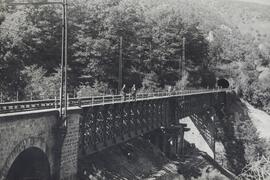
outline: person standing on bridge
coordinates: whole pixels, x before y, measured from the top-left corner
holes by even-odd
[[[168,95],[170,96],[171,95],[172,87],[170,86],[168,86]]]
[[[131,93],[132,99],[134,99],[136,102],[136,87],[134,83],[131,89]]]
[[[124,102],[126,99],[126,85],[124,84],[120,92],[121,96],[122,94],[123,100]]]

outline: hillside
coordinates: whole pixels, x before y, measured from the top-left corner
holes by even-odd
[[[228,101],[228,105],[225,109],[217,111],[218,118],[216,120],[217,133],[216,150],[216,161],[233,172],[237,174],[241,173],[246,164],[251,163],[259,157],[262,156],[269,157],[269,145],[270,135],[269,131],[270,125],[270,115],[254,107],[247,102],[236,97],[237,96],[232,96],[232,98]],[[193,123],[189,118],[186,118],[181,120],[182,123],[187,123],[189,128],[191,128],[190,131],[185,133],[185,139],[189,142],[194,144],[199,149],[206,152],[212,157],[213,153],[199,132],[196,128]]]
[[[269,13],[270,3],[268,4],[265,0],[265,4],[260,3],[256,3],[256,1],[251,2],[253,1],[244,2],[246,1],[224,0],[211,1],[215,3],[210,4],[229,22],[230,22],[238,28],[242,33],[246,34],[250,34],[254,36],[258,42],[267,43],[269,43],[270,39],[270,31],[269,33],[270,25],[270,15]]]
[[[257,1],[255,0],[188,0],[180,0],[179,3],[181,10],[181,14],[183,15],[183,19],[185,19],[190,22],[197,21],[205,25],[203,28],[205,30],[213,29],[214,27],[218,27],[223,24],[231,28],[235,28],[239,29],[242,33],[247,34],[252,34],[260,42],[265,42],[270,41],[270,34],[269,30],[270,22],[270,15],[269,13],[270,1],[266,0]],[[171,4],[175,3],[173,0]]]
[[[270,130],[269,132],[270,126],[270,115],[263,111],[254,107],[247,102],[244,102],[248,110],[248,114],[253,123],[257,130],[259,134],[259,137],[264,138],[268,140],[270,140]]]
[[[270,5],[270,1],[268,0],[236,0],[239,1],[249,2],[256,3],[266,5]]]
[[[239,95],[249,102],[257,107],[261,108],[270,113],[269,99],[270,77],[270,30],[270,17],[268,1],[261,1],[261,3],[255,3],[255,1],[220,0],[202,0],[198,1],[194,0],[180,0],[179,4],[181,17],[189,23],[199,22],[197,27],[203,31],[209,42],[209,53],[211,60],[209,61],[209,65],[217,77],[222,77],[226,78],[230,81],[232,86],[239,90]]]

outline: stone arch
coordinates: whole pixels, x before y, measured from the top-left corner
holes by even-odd
[[[18,160],[18,159],[22,158],[22,156],[29,154],[34,153],[38,156],[42,156],[42,159],[46,160],[49,167],[49,175],[47,176],[50,176],[50,168],[48,158],[46,154],[46,144],[44,139],[39,137],[31,137],[23,140],[18,144],[16,146],[10,154],[7,159],[4,166],[3,167],[1,173],[0,180],[6,180],[9,174],[11,169],[14,168],[14,163],[15,165]],[[29,164],[31,163],[30,161]]]

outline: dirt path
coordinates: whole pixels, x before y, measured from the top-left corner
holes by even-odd
[[[257,129],[260,137],[270,139],[270,115],[269,115],[265,112],[255,108],[251,105],[248,103],[243,101],[244,102],[248,109],[248,115],[249,115],[251,119],[254,124],[254,125]]]

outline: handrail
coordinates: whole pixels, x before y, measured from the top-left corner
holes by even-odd
[[[69,98],[68,101],[68,105],[69,107],[89,105],[95,105],[122,102],[126,101],[128,102],[136,100],[144,100],[156,98],[161,98],[179,96],[183,96],[187,95],[196,94],[207,93],[222,92],[230,90],[231,89],[195,89],[191,90],[187,90],[173,91],[169,92],[167,91],[163,91],[147,93],[142,93],[136,94],[136,97],[134,97],[130,94],[126,94],[126,96],[124,99],[123,95],[115,95],[93,96],[89,97]],[[38,100],[26,101],[8,102],[0,103],[0,114],[3,113],[16,112],[33,110],[44,109],[51,109],[55,108],[56,109],[60,107],[59,103],[60,103],[59,99],[54,99]]]

